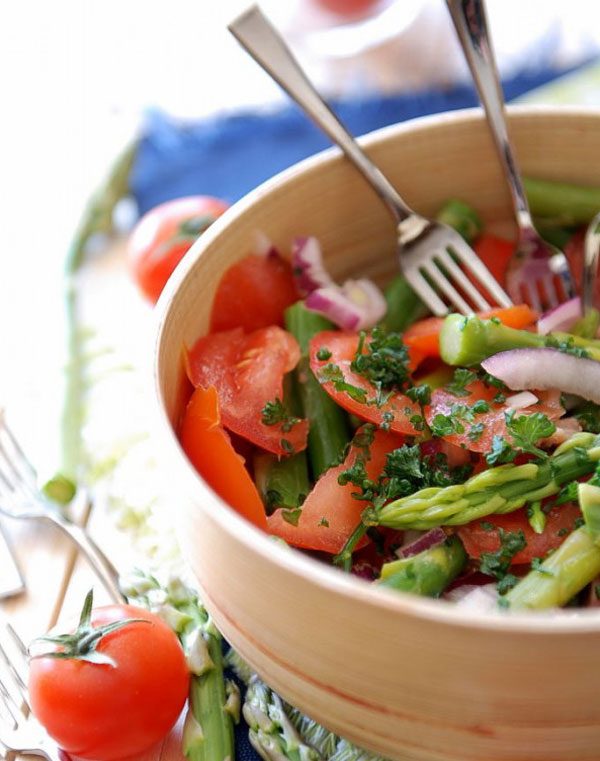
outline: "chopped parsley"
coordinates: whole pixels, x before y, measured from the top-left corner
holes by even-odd
[[[500,541],[500,546],[498,550],[493,552],[482,553],[480,559],[480,571],[497,579],[497,586],[499,594],[504,594],[516,584],[518,580],[509,570],[513,559],[527,544],[524,532],[520,530],[512,533],[499,527],[498,534]]]
[[[346,392],[353,400],[362,403],[367,403],[367,396],[364,390],[354,385],[347,382],[340,367],[330,362],[319,371],[319,378],[320,383],[324,383],[331,382],[337,392]]]
[[[573,336],[565,339],[550,335],[546,337],[545,345],[550,348],[554,348],[561,352],[580,358],[589,358],[589,353],[585,348],[576,345]]]
[[[431,387],[427,384],[422,384],[408,388],[405,393],[413,402],[417,403],[422,407],[427,406],[431,401]]]
[[[290,431],[296,424],[300,422],[300,418],[294,416],[290,414],[281,400],[277,397],[275,400],[266,402],[261,412],[261,420],[264,425],[271,426],[280,425],[282,431],[286,433]]]
[[[318,524],[319,526],[328,527],[330,525],[328,520],[323,516],[320,520]]]
[[[466,389],[466,386],[477,380],[477,374],[471,371],[463,368],[457,368],[454,373],[453,380],[444,387],[451,394],[461,397],[470,395],[470,391]]]
[[[549,576],[554,576],[553,572],[547,569],[543,568],[543,562],[544,562],[543,558],[538,557],[534,557],[531,562],[531,570],[536,571],[544,575]]]
[[[596,434],[600,434],[600,406],[592,402],[585,402],[579,409],[574,412],[574,415],[581,425],[584,431],[590,432]]]
[[[486,456],[486,460],[489,465],[498,465],[513,462],[519,452],[525,452],[544,459],[548,456],[546,452],[536,446],[537,442],[552,435],[556,429],[555,425],[544,413],[534,413],[530,415],[521,415],[516,418],[514,410],[509,410],[505,415],[507,430],[511,441],[497,434],[493,437],[491,450]]]
[[[367,332],[361,332],[357,349],[351,365],[352,370],[366,379],[376,387],[385,390],[405,388],[409,381],[409,359],[408,350],[399,333],[389,332],[380,327],[374,327],[369,335],[371,340],[367,341]]]
[[[294,526],[297,526],[302,512],[302,508],[298,507],[299,508],[287,509],[281,509],[281,515],[284,520]]]
[[[326,347],[320,347],[316,354],[317,359],[321,361],[326,361],[330,359],[333,353]]]
[[[280,444],[282,448],[286,453],[290,455],[295,453],[295,451],[294,447],[290,441],[286,439],[281,439]]]
[[[479,439],[483,433],[485,426],[482,422],[475,423],[475,416],[481,414],[488,412],[490,408],[488,403],[484,400],[480,399],[470,406],[465,404],[457,403],[451,405],[448,415],[440,413],[436,414],[430,424],[431,431],[435,436],[442,437],[454,434],[463,435],[469,427],[468,437],[474,441]]]

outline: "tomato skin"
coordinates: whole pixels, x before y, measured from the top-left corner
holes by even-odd
[[[379,0],[316,0],[316,3],[328,11],[340,16],[345,16],[349,17],[364,14],[381,1]]]
[[[166,202],[155,207],[145,214],[134,227],[127,244],[127,258],[131,274],[144,296],[153,303],[157,301],[168,279],[181,259],[204,230],[229,207],[227,203],[209,196],[190,196]],[[195,229],[189,230],[181,227],[187,223]]]
[[[419,321],[410,326],[403,334],[403,341],[411,350],[420,352],[423,357],[440,357],[439,337],[445,318],[441,317],[430,317]],[[505,325],[512,328],[521,329],[531,326],[538,319],[538,314],[528,306],[524,304],[505,308],[499,308],[484,312],[479,312],[478,316],[483,319],[495,317]]]
[[[514,253],[515,247],[514,242],[486,233],[482,233],[476,240],[473,247],[478,256],[494,277],[500,284],[504,284],[506,280],[506,273],[508,264]]]
[[[213,302],[210,320],[210,332],[218,332],[240,327],[249,332],[274,325],[284,326],[284,310],[300,298],[295,283],[290,263],[274,251],[266,255],[250,254],[227,269],[220,281]]]
[[[443,438],[456,446],[463,447],[473,452],[486,453],[491,451],[493,439],[496,435],[510,439],[507,429],[505,415],[509,408],[505,405],[493,401],[497,393],[497,388],[486,386],[482,381],[476,381],[466,386],[467,395],[461,397],[453,394],[445,388],[438,388],[432,393],[431,402],[425,409],[425,417],[428,425],[431,425],[435,416],[439,414],[452,418],[451,408],[455,405],[464,405],[470,408],[479,400],[487,401],[490,411],[476,414],[472,423],[484,425],[481,434],[475,439],[470,438],[471,422],[464,422],[464,432],[451,434]],[[548,416],[550,420],[557,420],[565,413],[560,403],[560,393],[552,391],[534,391],[540,402],[516,411],[517,416],[539,412]]]
[[[213,386],[206,390],[200,387],[194,391],[186,409],[179,431],[180,444],[199,473],[220,497],[229,504],[241,515],[260,528],[266,529],[266,519],[264,506],[254,483],[244,465],[244,459],[235,451],[227,434],[220,425],[217,393]]]
[[[558,547],[575,527],[575,521],[582,516],[579,507],[573,503],[568,503],[561,506],[554,507],[547,513],[545,530],[540,534],[535,533],[529,522],[524,508],[505,515],[491,515],[460,527],[457,531],[468,555],[478,560],[482,554],[497,551],[501,545],[499,533],[500,528],[507,532],[523,531],[527,545],[512,558],[512,565],[530,563],[535,558],[543,558],[549,551]],[[490,523],[494,528],[487,530],[480,524]]]
[[[73,659],[35,658],[30,661],[29,688],[33,713],[62,749],[77,756],[98,761],[113,761],[134,755],[150,748],[167,734],[179,717],[188,693],[189,674],[183,651],[175,635],[161,619],[146,610],[127,605],[115,605],[96,608],[92,614],[92,624],[99,625],[128,618],[139,618],[150,623],[132,623],[103,637],[96,649],[111,656],[117,664],[116,668]]]
[[[376,399],[376,388],[366,379],[349,368],[358,348],[359,334],[339,331],[322,331],[311,339],[309,347],[311,369],[318,380],[327,364],[333,364],[340,368],[346,382],[366,392],[367,403],[359,402],[344,391],[337,391],[332,382],[322,383],[322,387],[334,400],[338,405],[362,419],[379,425],[384,422],[384,413],[391,413],[390,430],[417,436],[418,432],[410,421],[412,416],[421,416],[420,406],[401,393],[395,393],[381,406],[367,402]],[[332,355],[323,361],[317,356],[320,348],[327,348]]]
[[[187,370],[190,381],[196,387],[215,387],[218,393],[221,421],[225,428],[249,440],[258,446],[277,455],[287,455],[291,452],[281,441],[286,441],[297,452],[305,449],[309,423],[304,419],[285,432],[280,425],[265,425],[262,421],[262,410],[267,402],[283,398],[283,376],[295,368],[300,356],[300,349],[295,337],[275,325],[247,334],[240,328],[208,335],[198,340],[187,354]]]
[[[343,464],[330,468],[319,479],[303,503],[297,527],[283,519],[280,508],[267,518],[268,531],[297,547],[334,554],[342,550],[346,541],[360,522],[361,513],[368,504],[351,496],[359,490],[351,483],[341,486],[338,482],[339,474],[353,465],[361,451],[352,447]],[[370,457],[365,466],[369,478],[377,480],[385,464],[386,454],[401,446],[405,438],[379,429],[374,432],[374,437],[369,449]],[[356,547],[360,548],[367,544],[370,540],[365,536]],[[321,524],[324,517],[328,525]]]

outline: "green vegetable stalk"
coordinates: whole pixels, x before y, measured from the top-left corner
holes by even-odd
[[[312,474],[315,480],[333,464],[337,462],[344,450],[350,437],[347,415],[326,393],[310,369],[308,357],[308,348],[311,337],[322,331],[333,329],[333,325],[323,317],[306,309],[302,302],[297,302],[285,311],[285,322],[287,330],[293,334],[298,341],[302,354],[296,373],[298,389],[303,416],[309,420],[308,453]]]
[[[566,226],[573,226],[589,223],[600,208],[600,188],[594,187],[586,187],[564,183],[528,178],[524,178],[524,184],[531,210],[533,215],[552,219],[557,225]]]
[[[160,615],[175,632],[182,643],[191,673],[190,696],[190,709],[186,718],[183,734],[183,749],[186,757],[193,761],[231,761],[235,758],[233,724],[239,720],[240,704],[239,690],[233,682],[224,678],[224,664],[222,652],[222,638],[194,591],[177,579],[172,580],[165,586],[161,586],[154,577],[137,571],[133,577],[123,580],[122,589],[130,601]]]
[[[437,526],[462,525],[494,513],[505,514],[558,493],[562,486],[594,471],[600,458],[600,437],[589,433],[577,433],[557,449],[552,456],[538,462],[531,462],[521,465],[508,464],[489,469],[474,476],[463,483],[442,488],[432,487],[422,489],[411,495],[390,502],[378,510],[367,509],[363,515],[364,523],[398,529],[429,529]]]
[[[493,319],[481,319],[474,315],[466,316],[452,314],[445,318],[440,335],[440,346],[442,359],[448,364],[458,366],[470,366],[478,364],[488,357],[502,351],[525,348],[553,347],[571,350],[579,348],[584,350],[589,358],[600,361],[600,341],[563,333],[557,333],[547,336],[508,327]]]
[[[427,597],[439,597],[449,584],[458,576],[465,566],[467,561],[467,555],[459,538],[455,536],[449,538],[441,544],[426,550],[412,557],[404,558],[384,564],[382,568],[379,586]]]
[[[504,598],[504,603],[513,609],[542,609],[562,606],[569,602],[572,598],[600,574],[600,487],[589,483],[579,483],[578,488],[578,497],[586,525],[577,529],[548,557],[517,584]]]
[[[476,237],[481,234],[483,228],[483,224],[475,209],[460,199],[450,199],[445,203],[436,216],[437,221],[449,225],[454,229],[471,245]]]
[[[396,332],[401,333],[416,321],[428,315],[429,311],[402,275],[397,275],[385,289],[384,294],[387,304],[387,312],[380,324],[389,332]]]

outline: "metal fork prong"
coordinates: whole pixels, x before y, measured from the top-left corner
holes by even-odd
[[[12,695],[2,680],[0,678],[0,698],[13,722],[13,726],[12,729],[15,729],[19,721],[19,719],[22,715]],[[1,732],[0,734],[0,742],[3,742]]]
[[[4,625],[6,630],[17,648],[20,654],[26,662],[28,660],[29,656],[28,648],[23,641],[10,622],[6,621]]]
[[[534,282],[528,282],[522,284],[522,289],[525,295],[526,293],[525,301],[530,304],[533,309],[539,312],[542,312],[542,305],[539,292],[537,287]]]
[[[559,300],[554,282],[553,275],[549,275],[542,278],[539,284],[543,289],[546,299],[545,304],[552,309],[559,305]]]
[[[416,267],[405,268],[404,274],[409,284],[421,299],[433,312],[437,316],[444,316],[448,314],[448,307],[426,280]]]
[[[436,262],[432,260],[423,263],[421,268],[428,278],[435,283],[438,288],[455,307],[460,312],[465,315],[473,312],[473,309],[449,281],[439,268]]]
[[[469,248],[465,248],[461,240],[461,245],[452,246],[451,252],[471,273],[482,286],[485,290],[496,302],[499,306],[506,307],[512,306],[512,302],[508,295],[477,256],[473,256],[473,251]]]
[[[0,471],[6,476],[5,481],[13,485],[18,484],[23,492],[28,496],[36,495],[37,491],[36,482],[36,472],[24,453],[21,447],[4,420],[2,420],[0,430]]]
[[[7,667],[10,674],[19,693],[22,704],[29,713],[31,709],[29,704],[28,691],[27,687],[23,679],[11,660],[3,645],[0,642],[0,656]]]
[[[471,301],[479,311],[485,311],[492,308],[483,295],[473,284],[447,251],[443,251],[436,254],[434,258],[446,272],[458,285],[462,291]]]

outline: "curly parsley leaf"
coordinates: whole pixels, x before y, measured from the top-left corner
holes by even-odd
[[[496,578],[498,582],[498,593],[503,594],[513,587],[518,580],[509,570],[514,557],[528,545],[523,531],[509,532],[499,527],[498,532],[500,543],[499,549],[493,552],[482,553],[480,557],[480,571],[485,574]]]
[[[380,389],[402,389],[409,381],[409,359],[408,350],[399,333],[389,332],[380,327],[374,327],[369,335],[371,340],[367,341],[368,333],[361,331],[358,347],[351,365],[352,370],[366,379]]]
[[[261,420],[264,425],[271,426],[280,425],[283,432],[289,432],[294,426],[300,422],[300,418],[291,415],[281,400],[277,397],[275,400],[266,402],[261,412]]]
[[[466,386],[478,379],[476,373],[464,368],[457,368],[454,373],[453,380],[445,386],[446,390],[455,396],[468,396],[470,392],[466,388]]]

